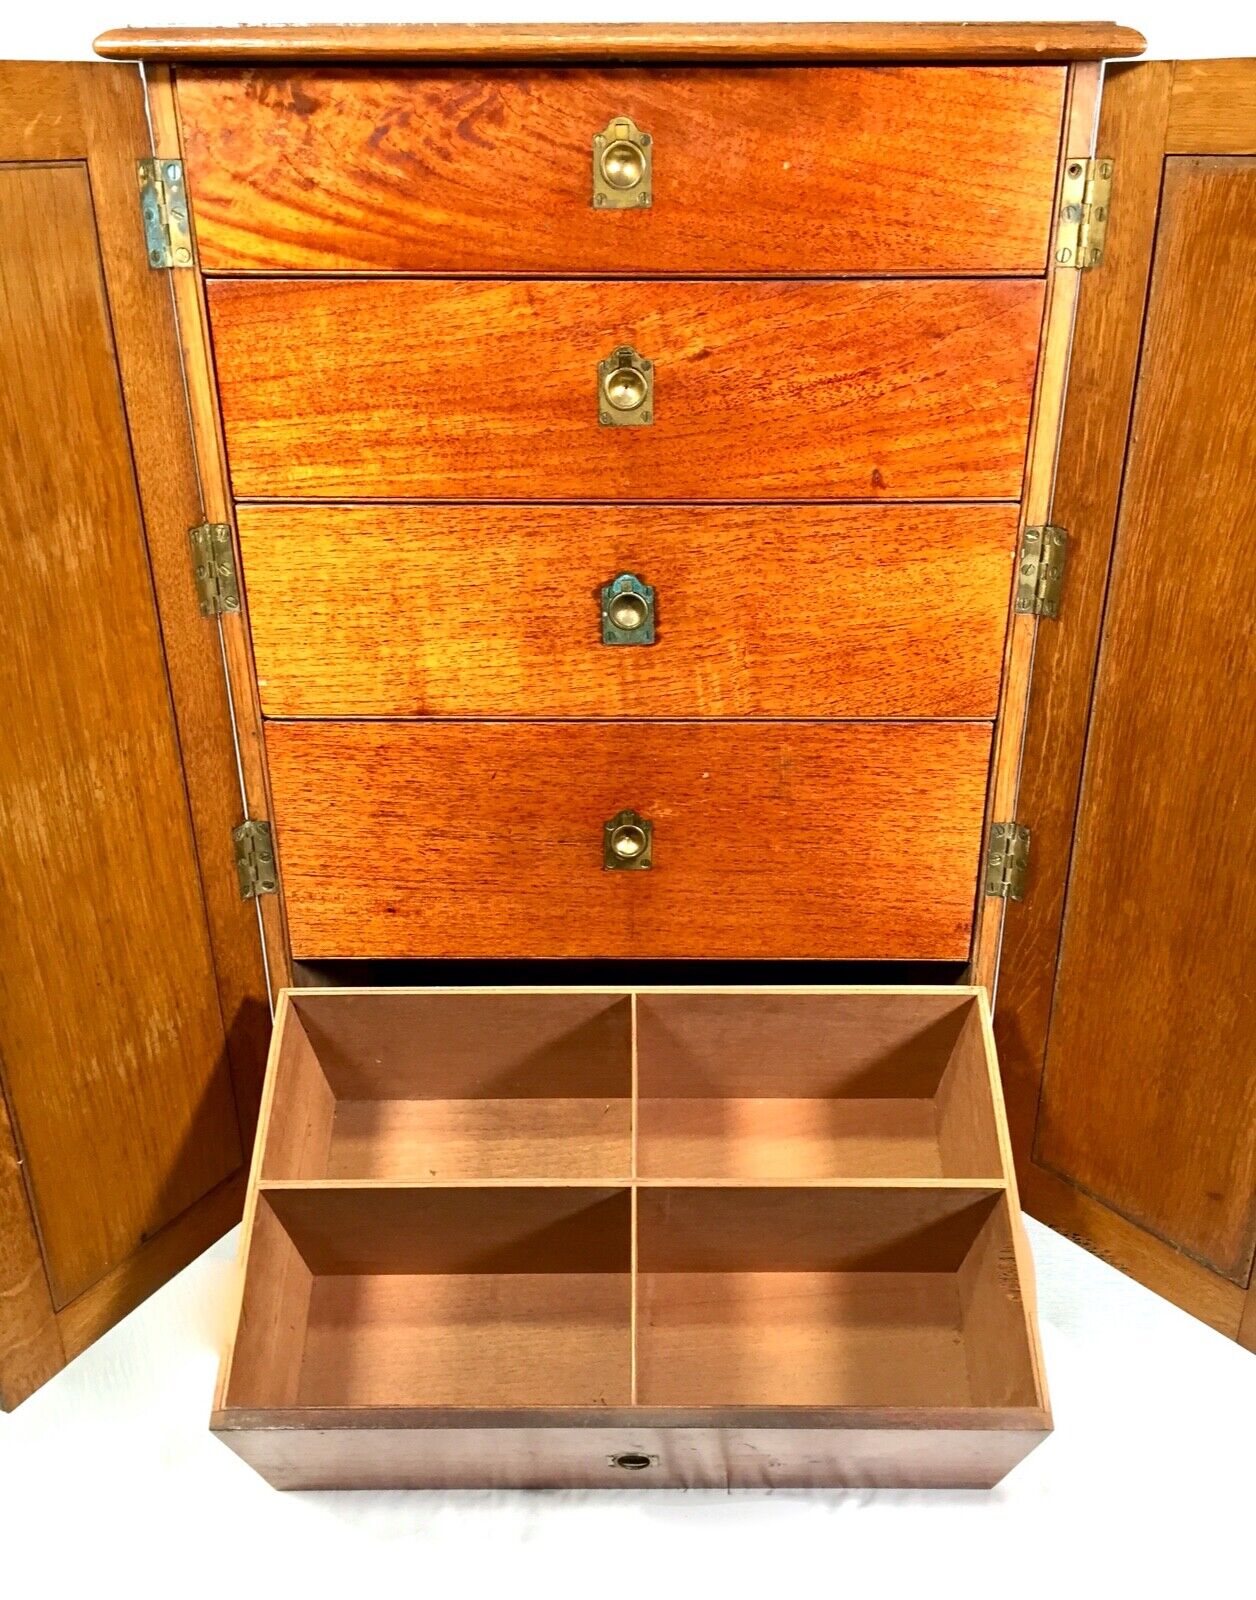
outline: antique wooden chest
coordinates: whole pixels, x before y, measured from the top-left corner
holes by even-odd
[[[250,1199],[243,1313],[215,1425],[277,1483],[993,1483],[1049,1425],[987,1017],[1007,904],[1021,894],[1028,838],[1014,803],[1038,619],[1057,607],[1062,538],[1049,512],[1078,281],[1102,255],[1111,169],[1092,146],[1102,58],[1139,50],[1139,36],[1110,25],[821,26],[734,28],[304,28],[114,33],[100,53],[144,63],[152,149],[135,151],[146,257],[126,264],[99,222],[183,763],[239,767],[234,863],[263,935],[264,987],[217,884],[185,920],[210,954],[233,1068],[179,1090],[175,1143],[191,1146],[194,1107],[213,1103],[219,1145],[183,1188],[139,1192],[116,1231],[25,1310],[17,1387],[46,1376],[71,1318],[80,1344],[179,1255],[152,1235],[193,1200],[221,1227],[239,1192],[258,1088],[235,1019],[262,986],[281,1004]],[[151,330],[175,307],[196,467],[195,594],[178,595],[155,445],[121,300],[143,290]],[[189,779],[188,859],[209,863],[229,795]],[[230,698],[210,751],[193,710],[209,693],[195,627],[221,647]],[[22,159],[71,149],[69,121],[19,117]],[[66,92],[90,144],[121,79]],[[116,161],[91,179],[114,228]]]

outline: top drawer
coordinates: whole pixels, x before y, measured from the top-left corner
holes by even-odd
[[[200,261],[205,271],[346,271],[683,275],[1038,274],[1046,267],[1065,80],[1063,67],[587,68],[531,70],[475,67],[470,69],[205,69],[178,73],[178,101]],[[625,116],[648,136],[650,200],[615,209],[593,206],[594,136]]]

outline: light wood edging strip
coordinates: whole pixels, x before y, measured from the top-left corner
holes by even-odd
[[[259,1113],[256,1137],[252,1154],[240,1236],[230,1333],[221,1357],[215,1391],[214,1409],[219,1412],[224,1407],[239,1326],[250,1248],[259,1196],[264,1186],[261,1179],[264,1155],[267,1148],[278,1075],[278,1063],[284,1041],[290,1031],[289,1013],[292,1008],[292,990],[284,988],[278,996]]]
[[[1016,813],[1038,619],[1011,611],[1016,586],[1014,570],[1000,711],[996,725],[982,858],[979,863],[977,911],[970,981],[984,986],[994,1001],[1006,901],[984,894],[984,855],[992,823],[1015,820],[1032,827],[1032,819]],[[1081,274],[1075,269],[1058,267],[1049,272],[1041,348],[1031,420],[1020,530],[1048,522],[1060,443],[1072,334]],[[1099,66],[1081,65],[1070,72],[1056,197],[1067,160],[1092,153],[1101,74]]]
[[[1136,30],[1111,23],[870,23],[609,25],[503,25],[389,24],[219,28],[119,29],[100,34],[93,45],[99,55],[116,59],[240,62],[274,60],[392,61],[452,61],[487,58],[525,62],[571,60],[634,60],[659,62],[892,60],[897,61],[1081,61],[1142,54],[1146,42]]]
[[[204,517],[231,526],[237,571],[242,571],[211,352],[203,281],[198,269],[171,273],[187,397]],[[239,613],[219,619],[247,815],[256,819],[269,819],[272,814],[263,745],[261,716],[243,586]],[[164,66],[146,68],[146,85],[156,154],[182,152],[171,71]],[[281,879],[279,893],[258,900],[272,996],[291,981],[291,959],[287,941]]]

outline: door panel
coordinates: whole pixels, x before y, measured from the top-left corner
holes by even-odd
[[[66,163],[0,168],[0,303],[3,307],[3,435],[13,453],[5,467],[5,566],[9,588],[7,646],[0,659],[0,695],[12,714],[2,749],[0,852],[6,931],[0,978],[0,1041],[13,1113],[26,1162],[55,1303],[61,1307],[240,1164],[242,1152],[121,404],[85,167]]]
[[[1103,265],[1083,277],[1052,517],[1069,530],[1070,560],[1061,619],[1039,625],[1017,814],[1034,833],[1027,898],[1009,911],[994,1019],[1021,1191],[1028,1211],[1223,1333],[1256,1349],[1256,1024],[1249,969],[1256,904],[1252,873],[1252,776],[1256,769],[1256,673],[1252,657],[1253,571],[1246,554],[1256,481],[1256,61],[1121,64],[1107,73],[1097,143],[1118,173]]]
[[[1087,759],[1057,995],[1035,1150],[1038,1159],[1236,1283],[1246,1284],[1256,1246],[1256,1015],[1250,991],[1251,938],[1256,922],[1256,809],[1253,798],[1256,566],[1243,558],[1256,491],[1256,233],[1256,158],[1172,157],[1166,163],[1155,266]]]
[[[138,210],[135,160],[151,149],[141,78],[133,66],[0,62],[0,501],[0,537],[7,587],[0,683],[8,719],[0,755],[0,1409],[16,1404],[221,1234],[237,1218],[270,1021],[255,906],[240,902],[228,839],[242,809],[217,625],[200,617],[190,573],[187,529],[201,514],[167,273],[149,271]]]

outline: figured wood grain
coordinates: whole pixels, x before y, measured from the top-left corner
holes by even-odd
[[[1036,1158],[1229,1279],[1246,1287],[1256,1252],[1256,1077],[1250,1069],[1253,1014],[1244,937],[1256,918],[1252,875],[1233,868],[1256,851],[1256,831],[1248,794],[1256,749],[1256,656],[1251,618],[1256,606],[1256,580],[1249,565],[1234,560],[1256,490],[1256,365],[1242,356],[1256,350],[1256,159],[1174,157],[1167,161],[1137,397],[1095,695],[1053,1021],[1035,1147]],[[1163,578],[1189,528],[1190,560],[1171,583]]]
[[[207,286],[232,483],[241,498],[721,499],[1016,498],[1020,493],[1043,294],[1040,280],[779,282],[515,282],[374,279],[370,280],[213,280]],[[655,364],[654,423],[648,427],[606,428],[598,420],[596,363],[627,343]]]
[[[4,327],[0,404],[9,491],[3,499],[11,618],[0,673],[6,702],[16,708],[0,762],[0,872],[8,914],[0,972],[0,1050],[55,1303],[63,1307],[240,1166],[241,1143],[190,819],[149,575],[86,164],[7,166],[0,171],[5,221],[0,257]]]
[[[298,956],[799,956],[960,959],[967,953],[989,747],[988,724],[510,724],[284,723],[266,729],[281,869],[287,877],[292,944]],[[609,873],[602,867],[603,823],[628,806],[654,822],[654,869]],[[928,838],[928,850],[909,851],[910,871],[894,838]]]
[[[387,716],[647,717],[651,716],[988,717],[995,712],[1016,529],[1012,506],[710,507],[619,506],[613,515],[591,506],[242,506],[238,514],[262,707],[270,717]],[[655,645],[615,648],[602,644],[599,588],[622,572],[632,572],[656,590]]]
[[[631,67],[548,71],[480,67],[362,72],[344,68],[179,71],[176,93],[203,271],[555,272],[567,275],[734,274],[1039,273],[1045,269],[1065,77],[1063,68],[743,68],[720,72]],[[607,212],[591,205],[592,135],[625,113],[652,137],[651,207]]]
[[[1057,61],[1140,54],[1146,42],[1135,30],[1110,23],[823,23],[748,24],[508,25],[383,24],[179,29],[123,28],[100,34],[93,46],[102,56],[153,61],[317,59],[364,61],[498,59],[538,61],[565,59],[636,59],[656,61],[777,60],[936,60]]]

